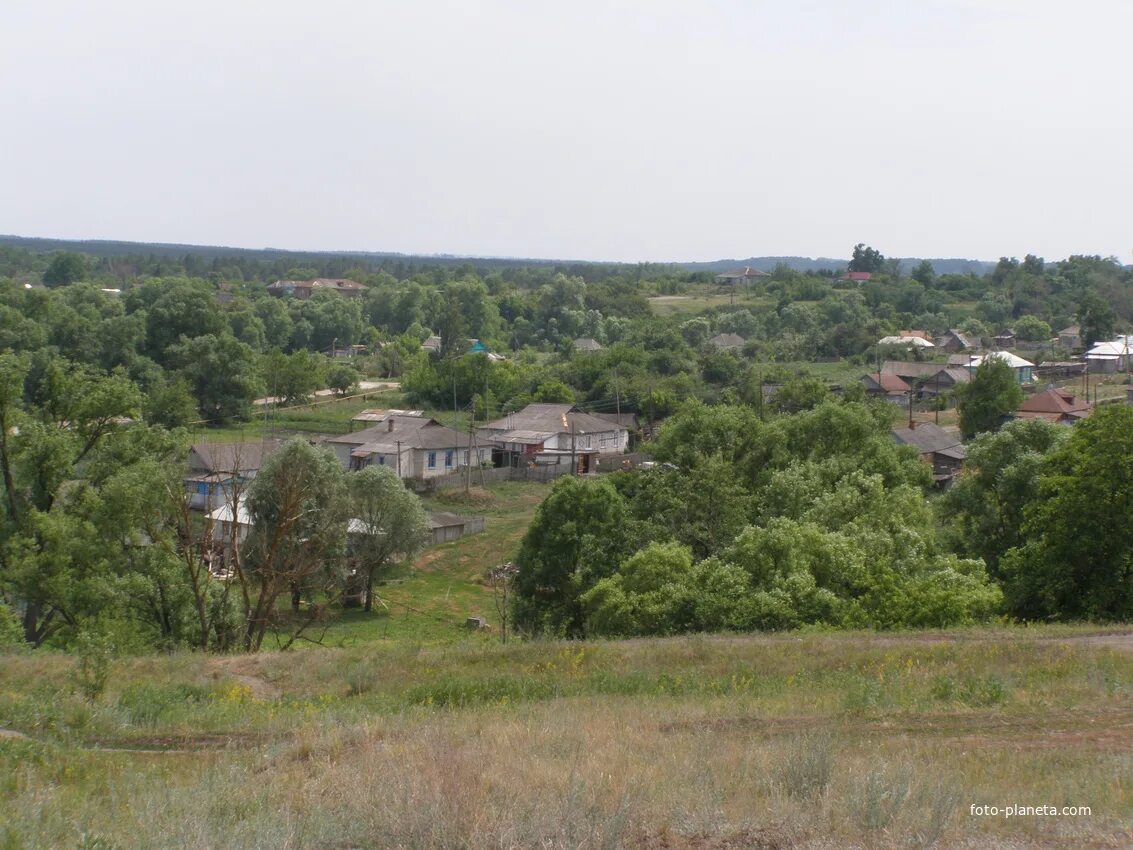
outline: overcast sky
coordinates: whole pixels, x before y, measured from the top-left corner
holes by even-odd
[[[1133,3],[1122,0],[708,0],[444,2],[194,0],[190,2],[5,0],[0,8],[1,232],[29,236],[136,240],[260,247],[620,260],[700,260],[757,255],[845,256],[861,240],[890,256],[954,256],[987,259],[1033,252],[1052,260],[1074,253],[1133,255],[1130,204],[1133,193]]]

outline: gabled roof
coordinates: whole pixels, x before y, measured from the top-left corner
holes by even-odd
[[[599,351],[604,348],[594,338],[577,338],[572,342],[573,349],[579,351]]]
[[[637,413],[624,413],[620,414],[614,413],[596,413],[592,415],[604,421],[612,423],[628,430],[635,430],[639,425]]]
[[[471,439],[466,432],[460,432],[432,420],[423,418],[419,427],[396,427],[391,432],[386,425],[328,439],[327,441],[353,446],[351,456],[361,458],[376,454],[395,454],[400,450],[423,450],[427,451],[471,448]]]
[[[1092,411],[1093,405],[1087,401],[1078,398],[1066,390],[1056,388],[1053,388],[1037,393],[1025,401],[1018,409],[1019,414],[1051,414],[1073,418],[1084,418]]]
[[[918,336],[893,335],[895,336],[886,336],[879,340],[879,345],[892,345],[896,346],[900,345],[915,348],[929,348],[934,347],[934,343]]]
[[[741,348],[745,345],[746,341],[743,337],[733,333],[721,333],[709,339],[707,342],[717,348]]]
[[[261,441],[217,443],[207,442],[194,443],[191,447],[191,456],[194,452],[200,464],[194,467],[212,473],[250,472],[259,470],[266,459],[280,447],[282,441],[266,439]]]
[[[1124,340],[1109,341],[1099,342],[1086,352],[1086,358],[1107,359],[1120,357],[1126,355],[1133,346],[1128,345]]]
[[[914,428],[894,428],[891,432],[892,438],[900,444],[913,446],[922,454],[940,454],[959,459],[966,458],[966,452],[957,433],[948,431],[933,423],[917,423]]]
[[[408,417],[423,417],[423,410],[389,409],[365,409],[352,417],[351,421],[358,422],[385,422],[391,417],[397,416]]]
[[[978,348],[979,346],[973,343],[965,334],[958,330],[954,329],[948,329],[945,334],[941,335],[943,340],[950,336],[956,339],[963,348]]]
[[[912,378],[916,379],[927,378],[939,372],[941,368],[940,363],[925,363],[887,360],[882,365],[881,371],[883,374],[896,375],[906,379]]]
[[[485,430],[502,432],[527,431],[548,435],[570,432],[572,425],[577,433],[600,433],[618,430],[619,426],[581,411],[569,404],[530,404],[523,409],[483,426]]]
[[[865,272],[847,271],[841,276],[840,280],[861,281],[870,281],[872,277],[871,272]]]
[[[964,368],[951,366],[937,370],[929,379],[929,383],[939,376],[946,376],[953,384],[962,383],[970,383],[972,376],[971,372]]]
[[[895,393],[902,393],[909,392],[912,388],[899,375],[882,373],[871,373],[863,376],[862,380],[873,384],[886,392]]]
[[[440,423],[430,417],[406,415],[390,415],[380,424],[354,432],[326,438],[325,442],[335,444],[360,445],[380,440],[392,435],[394,440],[399,439],[406,439],[405,435],[410,434],[431,424],[440,426]]]
[[[987,354],[974,356],[969,359],[968,368],[977,368],[987,360],[999,360],[1005,362],[1012,368],[1017,369],[1029,367],[1034,367],[1033,363],[1008,351],[994,351]]]

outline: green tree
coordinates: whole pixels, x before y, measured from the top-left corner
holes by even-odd
[[[1111,338],[1114,334],[1116,326],[1117,316],[1110,303],[1095,292],[1089,292],[1081,300],[1078,305],[1077,316],[1084,345],[1088,348],[1092,347],[1095,343]]]
[[[88,274],[86,260],[82,255],[71,252],[60,252],[55,254],[43,274],[42,279],[46,286],[66,286],[82,280]]]
[[[969,445],[963,473],[940,502],[940,519],[951,527],[955,548],[962,556],[983,558],[993,578],[1000,576],[999,562],[1005,552],[1023,543],[1021,532],[1025,510],[1038,495],[1040,473],[1045,457],[1069,435],[1069,429],[1038,419],[1012,421],[996,432],[981,434]]]
[[[1052,339],[1052,330],[1050,325],[1046,322],[1033,315],[1024,315],[1015,321],[1014,328],[1019,339],[1026,341],[1046,341]]]
[[[202,417],[212,422],[220,422],[247,415],[251,401],[255,399],[262,386],[257,367],[257,357],[251,348],[228,334],[218,336],[208,335],[185,340],[171,348],[169,356],[191,387]]]
[[[927,259],[922,259],[914,268],[911,274],[912,279],[927,287],[931,285],[935,278],[935,271],[932,262]]]
[[[352,558],[360,575],[364,577],[364,611],[372,611],[374,580],[397,562],[411,561],[425,546],[429,539],[427,516],[420,499],[407,489],[394,471],[385,466],[369,466],[347,477],[351,516],[358,524],[349,537]]]
[[[330,366],[326,373],[326,385],[340,396],[346,396],[357,390],[360,378],[359,372],[352,364],[337,362]]]
[[[696,627],[696,596],[693,584],[693,561],[688,549],[676,543],[652,543],[628,559],[617,574],[601,579],[579,598],[586,611],[587,634],[614,636],[682,634]]]
[[[1079,619],[1128,620],[1133,614],[1133,526],[1128,519],[1133,499],[1133,407],[1111,406],[1097,410],[1090,418],[1076,425],[1068,439],[1049,456],[1040,473],[1037,497],[1027,509],[1020,536],[1023,543],[1005,554],[1002,561],[1008,607],[1014,615],[1028,619]]]
[[[978,367],[970,382],[957,388],[959,423],[963,439],[970,439],[981,432],[997,430],[1003,423],[1005,418],[1022,404],[1024,397],[1015,375],[1015,371],[1005,360],[988,355]]]
[[[879,273],[883,270],[885,263],[885,257],[878,251],[861,243],[854,246],[851,262],[848,265],[848,271],[855,272]]]
[[[546,633],[578,637],[585,633],[585,614],[580,597],[602,578],[612,574],[627,551],[628,544],[624,530],[626,515],[625,503],[611,483],[605,480],[582,480],[572,476],[559,479],[551,493],[540,505],[521,543],[516,560],[518,571],[514,581],[514,621],[516,628],[534,634]]]
[[[334,592],[344,577],[342,561],[349,509],[345,473],[331,451],[311,446],[305,439],[293,438],[267,460],[248,489],[247,509],[253,526],[235,561],[244,601],[244,625],[243,644],[245,651],[258,651],[269,628],[278,624],[277,603],[281,595],[290,591],[294,609],[299,607],[300,595],[305,591],[316,597]],[[313,600],[306,616],[293,626],[289,644],[322,613],[319,605]]]
[[[309,400],[317,390],[322,388],[327,368],[327,359],[321,355],[307,350],[298,350],[288,355],[277,351],[270,352],[263,360],[264,385],[271,396],[282,399],[285,404],[298,404]]]

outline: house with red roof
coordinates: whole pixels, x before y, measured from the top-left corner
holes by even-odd
[[[1073,424],[1089,416],[1093,408],[1091,403],[1075,396],[1065,389],[1052,388],[1033,395],[1022,404],[1015,413],[1015,417],[1021,419],[1041,418],[1059,424]]]

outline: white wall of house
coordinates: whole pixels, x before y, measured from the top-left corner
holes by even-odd
[[[614,429],[609,431],[590,433],[574,433],[573,438],[573,449],[578,450],[596,450],[603,453],[612,453],[624,451],[628,445],[628,432],[624,429]],[[570,432],[564,432],[550,436],[544,443],[544,448],[568,451],[572,450],[572,436]]]

